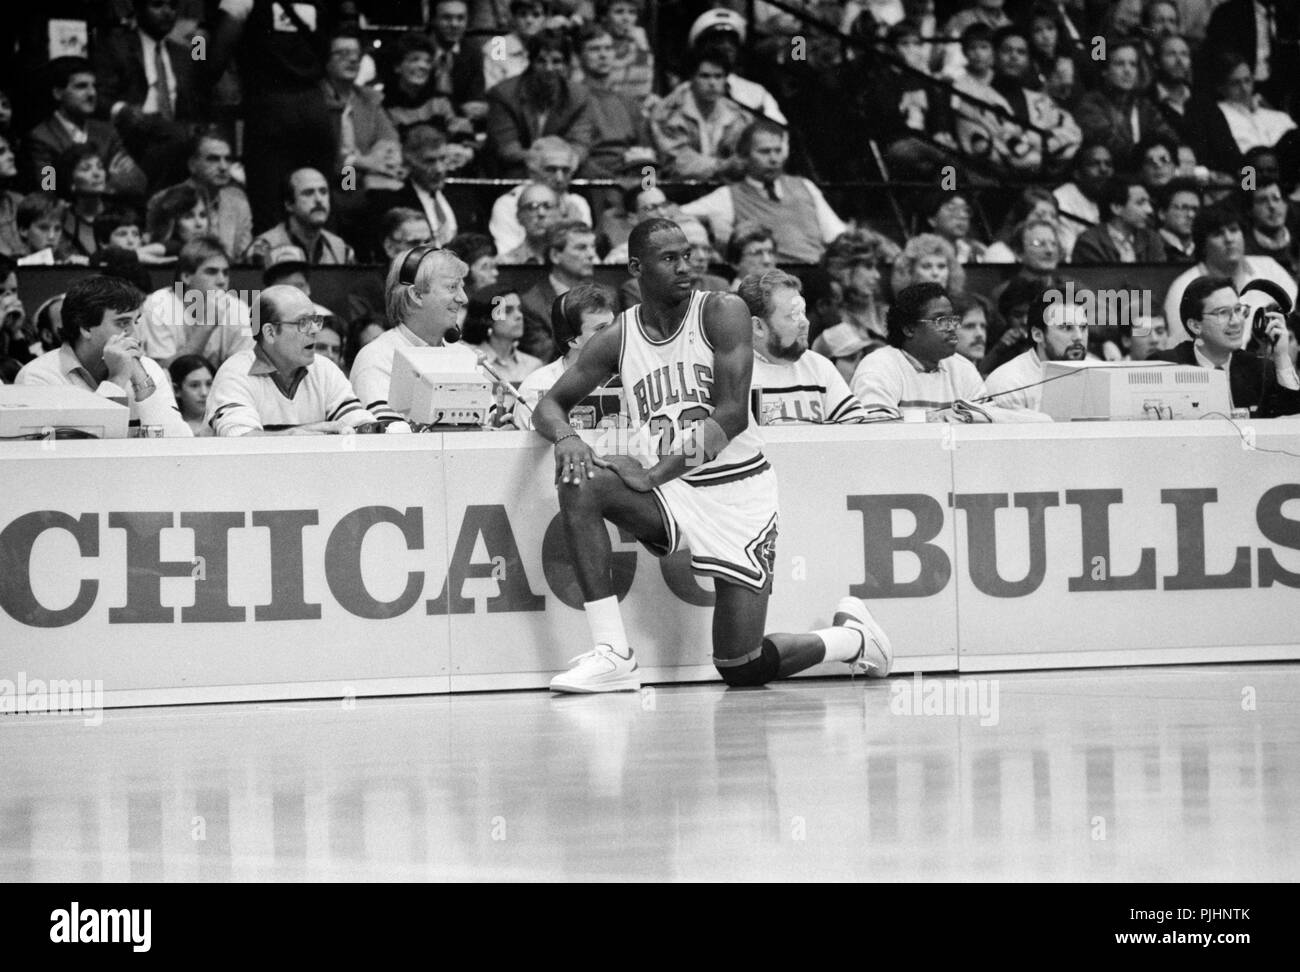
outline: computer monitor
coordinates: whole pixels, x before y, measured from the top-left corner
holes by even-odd
[[[1229,417],[1232,409],[1227,372],[1193,366],[1151,361],[1138,362],[1052,361],[1044,363],[1041,411],[1058,421],[1198,419],[1214,413]]]
[[[457,344],[443,347],[406,347],[396,349],[390,378],[389,407],[420,425],[479,426],[486,422],[493,403],[492,380],[479,370],[477,356],[472,349]]]

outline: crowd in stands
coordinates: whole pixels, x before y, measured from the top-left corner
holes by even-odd
[[[1170,358],[1231,369],[1225,341],[1263,361],[1265,414],[1291,414],[1299,319],[1295,315],[1300,249],[1300,5],[1286,0],[800,0],[783,3],[617,0],[84,0],[69,14],[18,10],[0,87],[0,381],[84,339],[61,318],[61,297],[27,309],[17,289],[27,266],[74,265],[129,281],[144,294],[135,342],[166,382],[187,425],[201,435],[208,387],[227,360],[254,354],[250,302],[230,289],[231,266],[257,266],[263,286],[293,286],[322,324],[304,343],[346,372],[364,346],[393,327],[381,268],[416,245],[445,246],[465,264],[462,339],[513,384],[576,353],[555,327],[554,302],[580,287],[591,315],[616,314],[640,301],[636,279],[591,298],[597,268],[626,266],[632,227],[665,216],[686,233],[696,288],[741,292],[756,315],[756,344],[823,357],[863,407],[828,409],[849,422],[908,405],[986,396],[1049,357]],[[1144,321],[1058,320],[1043,295],[1072,285],[1079,269],[1133,264],[1129,285],[1162,264],[1155,311]],[[311,300],[311,270],[322,265],[373,266],[335,307]],[[1250,292],[1268,292],[1286,331],[1268,343],[1240,321]],[[999,284],[979,293],[967,283],[983,263],[1007,268]],[[161,266],[180,287],[154,287]]]

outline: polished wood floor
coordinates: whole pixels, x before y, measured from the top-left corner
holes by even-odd
[[[109,710],[98,727],[68,715],[0,716],[0,877],[7,881],[510,880],[1295,880],[1300,877],[1300,664],[1257,664],[1012,674],[955,680],[962,694],[939,698],[946,679],[806,680],[753,691],[694,684],[614,696],[556,698],[541,692],[323,702]],[[914,694],[922,712],[908,715]]]

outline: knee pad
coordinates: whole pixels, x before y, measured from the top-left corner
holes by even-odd
[[[779,652],[773,643],[765,638],[757,649],[743,656],[736,658],[722,658],[714,657],[714,664],[724,681],[730,686],[738,687],[763,685],[777,677],[780,665]]]

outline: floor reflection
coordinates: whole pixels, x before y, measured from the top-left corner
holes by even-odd
[[[72,717],[8,716],[0,727],[0,758],[7,784],[0,801],[0,872],[7,881],[464,880],[468,879],[1293,880],[1299,877],[1300,735],[1296,730],[1300,665],[1256,665],[1001,675],[997,724],[983,726],[978,715],[900,714],[890,708],[891,684],[812,680],[747,691],[712,685],[657,688],[646,693],[571,699],[524,693],[327,703],[298,703],[110,711],[99,728]],[[1269,684],[1268,700],[1249,713],[1232,704],[1238,683]]]

